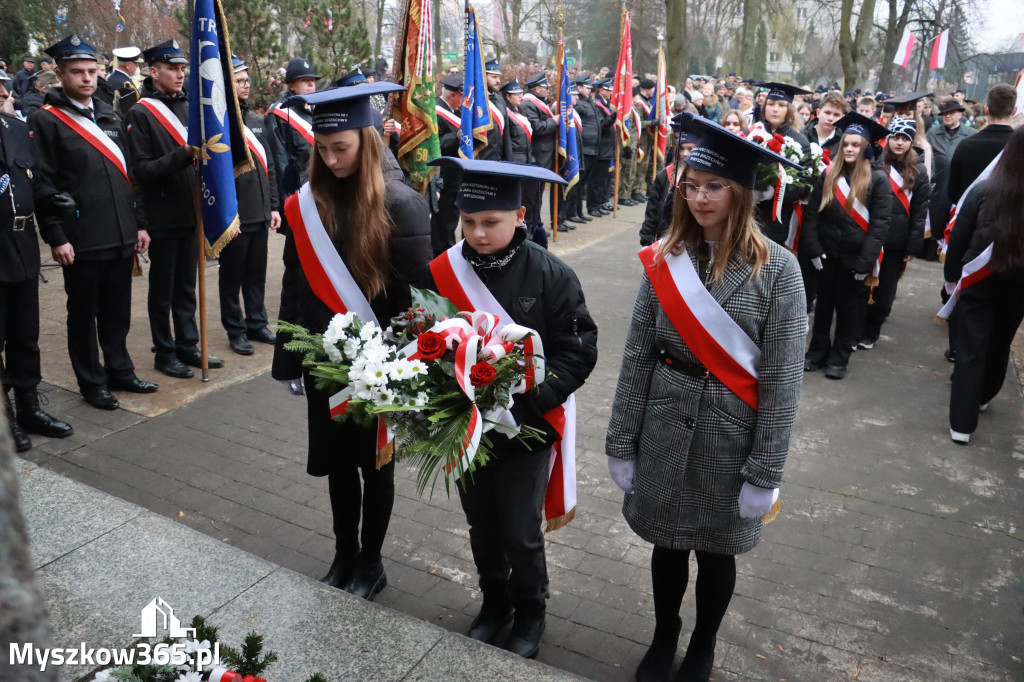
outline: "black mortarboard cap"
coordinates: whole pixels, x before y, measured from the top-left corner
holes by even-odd
[[[440,157],[428,162],[430,166],[456,167],[462,170],[462,175],[455,204],[459,210],[469,213],[493,210],[506,210],[515,211],[522,207],[522,181],[531,181],[567,185],[566,180],[552,171],[538,166],[500,161],[490,161],[449,157]]]
[[[444,88],[452,91],[459,92],[463,92],[465,77],[461,74],[456,74],[449,74],[442,79],[441,83]]]
[[[303,103],[313,106],[312,128],[314,133],[329,135],[340,131],[372,126],[376,123],[375,113],[379,115],[373,108],[369,98],[373,95],[401,91],[406,91],[405,87],[389,82],[365,83],[350,87],[338,87],[302,95],[293,95],[285,100],[284,106],[290,107],[297,103]]]
[[[914,92],[887,99],[889,103],[899,106],[900,105],[916,105],[917,101],[925,97],[929,97],[933,96],[933,92],[925,92]]]
[[[362,70],[358,66],[356,68],[347,73],[337,80],[334,84],[338,87],[347,87],[368,82]]]
[[[866,139],[871,143],[875,143],[887,137],[889,133],[888,129],[875,121],[855,111],[850,111],[834,123],[835,127],[843,131],[844,134],[858,134]]]
[[[96,61],[96,52],[94,48],[83,40],[76,34],[71,34],[43,51],[58,61],[76,59],[88,59]]]
[[[143,51],[144,60],[150,65],[157,62],[180,63],[187,64],[188,61],[176,40],[169,40]]]
[[[771,164],[782,163],[797,169],[802,169],[800,165],[726,129],[718,124],[687,112],[683,112],[674,118],[674,122],[679,128],[699,135],[700,139],[685,161],[687,166],[696,170],[708,172],[733,180],[748,188],[753,189],[755,185],[758,166],[762,164]]]
[[[517,79],[513,79],[502,86],[500,90],[504,94],[523,94],[523,89],[519,83]]]
[[[767,100],[793,102],[795,96],[812,94],[811,91],[789,84],[773,82],[762,82],[756,84],[760,87],[768,89]]]
[[[309,61],[300,57],[290,59],[287,65],[284,82],[287,83],[300,78],[308,78],[319,79],[322,77],[317,75]]]
[[[531,89],[541,86],[546,87],[551,87],[551,85],[546,74],[543,71],[526,81],[526,88]]]
[[[501,74],[502,72],[499,64],[496,59],[491,59],[486,62],[485,67],[485,72],[493,74]]]

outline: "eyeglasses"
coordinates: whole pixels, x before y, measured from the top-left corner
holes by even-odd
[[[708,200],[717,201],[724,198],[727,190],[731,189],[730,185],[725,185],[717,182],[713,182],[700,186],[687,182],[681,183],[685,199],[689,201],[693,201],[698,199],[699,193],[703,193]]]
[[[246,78],[244,79],[235,79],[235,84],[241,87],[250,84],[250,79]]]

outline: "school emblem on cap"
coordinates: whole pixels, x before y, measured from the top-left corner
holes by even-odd
[[[303,64],[304,67],[306,68],[310,68],[310,64],[309,63],[304,61]]]
[[[172,42],[172,47],[176,50],[180,49],[180,47],[176,39],[173,39]]]
[[[70,44],[77,47],[81,44],[81,42],[80,38],[76,35],[72,35],[70,39]]]

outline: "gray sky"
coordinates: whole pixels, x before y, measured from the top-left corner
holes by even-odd
[[[980,52],[989,52],[1002,48],[1019,33],[1024,33],[1024,3],[1019,0],[979,0],[978,5],[985,23],[977,33],[977,46]]]

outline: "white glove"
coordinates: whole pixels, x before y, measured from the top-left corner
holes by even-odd
[[[741,518],[748,519],[762,517],[768,513],[779,495],[779,488],[770,489],[762,488],[744,481],[739,496],[739,514]]]
[[[957,282],[944,282],[944,287],[947,294],[952,295],[955,289]]]
[[[630,494],[634,492],[634,486],[633,482],[635,469],[635,462],[632,460],[625,460],[613,457],[608,457],[608,465],[611,476],[616,485],[626,493]]]
[[[823,269],[823,265],[822,261],[826,259],[825,253],[819,257],[811,258],[811,262],[814,268],[819,271]]]
[[[291,395],[298,396],[304,395],[304,384],[302,379],[294,379],[290,380],[278,380],[279,382]]]
[[[857,281],[864,281],[867,277],[868,273],[854,273],[854,279]]]

